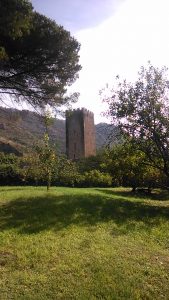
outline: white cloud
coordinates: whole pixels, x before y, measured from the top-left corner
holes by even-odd
[[[79,103],[75,106],[83,106],[95,112],[96,118],[96,122],[100,121],[99,112],[104,110],[104,106],[100,102],[98,94],[100,89],[108,82],[109,82],[118,74],[130,80],[134,79],[141,65],[145,65],[149,59],[155,66],[160,66],[164,65],[169,66],[169,41],[168,37],[169,25],[169,20],[168,16],[169,8],[169,4],[168,0],[126,0],[119,8],[116,14],[97,27],[86,30],[80,31],[76,34],[77,39],[81,42],[81,62],[83,69],[80,74],[80,78],[74,86],[73,89],[80,91],[81,95]]]

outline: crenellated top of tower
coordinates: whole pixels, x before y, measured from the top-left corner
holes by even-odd
[[[85,108],[80,109],[82,110],[82,111],[85,115],[94,116],[94,113],[90,111]]]
[[[85,108],[79,108],[75,109],[66,111],[66,116],[70,116],[76,114],[82,114],[86,116],[89,116],[94,117],[94,113]]]

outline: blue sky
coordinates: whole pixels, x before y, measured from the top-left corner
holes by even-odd
[[[78,102],[74,107],[85,107],[95,113],[95,119],[96,123],[106,120],[99,114],[106,110],[105,104],[102,103],[99,96],[99,91],[108,83],[110,87],[114,84],[114,79],[117,74],[121,77],[131,81],[135,80],[138,72],[141,66],[146,64],[150,60],[153,65],[160,67],[164,65],[169,66],[169,0],[46,0],[33,0],[32,2],[36,10],[55,20],[58,23],[62,25],[74,35],[81,44],[80,57],[80,62],[83,67],[76,82],[71,89],[80,92],[80,97]]]
[[[32,3],[34,7],[37,11],[42,13],[48,16],[53,19],[55,19],[57,23],[63,25],[67,29],[74,33],[80,30],[97,26],[106,19],[110,17],[114,13],[118,6],[123,0],[47,0],[49,1],[43,0],[33,0]]]

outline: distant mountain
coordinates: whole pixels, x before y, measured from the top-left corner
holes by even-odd
[[[22,153],[27,152],[31,148],[32,148],[37,141],[43,138],[44,133],[45,129],[43,118],[39,115],[37,113],[26,110],[19,110],[0,107],[0,152],[13,153],[17,155],[22,155]],[[49,134],[51,142],[56,145],[61,153],[65,153],[66,147],[65,120],[53,119],[53,124],[49,128]],[[115,128],[111,125],[104,123],[100,123],[96,125],[96,145],[97,149],[98,149],[106,145],[112,132],[115,132]]]
[[[95,124],[96,132],[96,145],[97,149],[101,148],[107,145],[109,145],[116,144],[119,140],[119,131],[116,127],[111,124],[104,123],[100,123],[96,125]]]

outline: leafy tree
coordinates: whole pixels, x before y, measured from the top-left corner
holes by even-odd
[[[47,189],[48,191],[50,187],[52,182],[55,179],[57,171],[57,165],[58,161],[57,160],[56,151],[53,146],[51,146],[49,139],[49,127],[53,122],[50,112],[46,110],[43,110],[41,111],[45,127],[44,139],[36,144],[33,152],[26,155],[23,159],[23,170],[22,174],[23,176],[23,180],[27,181],[32,180],[36,182],[37,185],[39,181],[42,183],[46,183]]]
[[[67,159],[65,156],[60,156],[58,159],[57,172],[58,175],[57,180],[59,184],[67,186],[71,186],[73,187],[78,184],[79,180],[80,182],[81,177],[78,171],[78,168],[75,162],[72,161]]]
[[[145,167],[144,162],[144,155],[139,151],[133,148],[131,144],[127,142],[124,143],[119,145],[117,145],[112,148],[105,151],[105,167],[107,168],[107,172],[112,175],[112,181],[114,186],[130,186],[135,190],[137,186],[143,185],[143,175]]]
[[[44,177],[41,169],[41,165],[40,158],[37,152],[31,152],[33,153],[29,153],[23,156],[20,161],[20,171],[21,177],[23,182],[30,183],[36,183],[37,186],[39,182],[43,182]]]
[[[125,79],[122,83],[118,81],[116,88],[111,90],[111,95],[104,99],[109,104],[108,114],[116,124],[120,127],[123,132],[129,136],[137,147],[137,149],[143,152],[148,160],[148,164],[164,172],[164,174],[169,178],[169,83],[166,76],[166,68],[158,69],[149,64],[147,69],[142,67],[138,79],[135,83],[127,83]]]
[[[29,32],[29,28],[31,27],[32,12],[33,10],[32,5],[30,1],[24,0],[1,0],[0,3],[0,32],[1,36],[7,36],[12,38],[15,39]]]
[[[0,180],[1,184],[7,184],[16,183],[20,182],[20,177],[19,160],[20,158],[16,156],[13,154],[5,154],[2,152],[0,152]]]
[[[42,178],[47,184],[47,190],[49,190],[51,184],[52,178],[52,173],[55,172],[56,155],[54,150],[50,147],[48,134],[47,136],[46,134],[44,137],[44,146],[40,147],[37,146],[37,151],[39,155],[40,165],[41,172]]]
[[[0,94],[6,93],[19,102],[23,100],[34,106],[44,106],[48,104],[52,106],[64,104],[70,101],[75,101],[77,97],[76,93],[70,96],[66,96],[67,88],[70,85],[76,80],[80,69],[78,52],[80,47],[79,43],[61,26],[58,26],[55,22],[40,14],[34,11],[29,1],[25,0],[1,0],[0,5]],[[5,28],[3,24],[7,24]]]
[[[110,187],[112,184],[112,176],[111,178],[110,174],[101,172],[98,170],[92,170],[88,172],[85,172],[84,175],[84,180],[83,184],[86,186],[97,187]]]
[[[47,190],[49,190],[51,185],[51,182],[54,181],[55,176],[57,167],[57,159],[55,150],[51,147],[49,142],[49,138],[47,134],[44,135],[44,140],[40,143],[35,146],[34,152],[28,154],[23,157],[22,162],[23,167],[22,170],[22,176],[24,181],[35,181],[37,185],[39,183],[37,182],[45,183],[47,188]]]
[[[95,156],[91,156],[83,158],[77,161],[77,165],[79,169],[80,173],[88,172],[93,170],[93,169],[102,171],[102,165],[104,161],[104,151],[99,151]]]
[[[152,188],[166,185],[164,178],[166,176],[162,176],[161,172],[152,166],[150,166],[145,155],[142,151],[138,150],[136,146],[131,142],[126,140],[123,144],[116,145],[111,148],[107,148],[102,154],[102,162],[99,167],[102,168],[102,172],[110,174],[112,177],[112,182],[113,186],[127,186],[132,187],[133,191],[140,187],[146,187],[150,190]]]
[[[52,181],[56,170],[57,161],[56,152],[50,144],[49,137],[49,126],[52,124],[53,120],[49,111],[43,110],[42,111],[42,117],[44,122],[45,128],[44,138],[43,141],[35,146],[34,153],[30,153],[24,157],[24,163],[23,174],[25,179],[27,178],[31,178],[35,180],[36,184],[37,184],[39,180],[46,183],[47,189],[48,191],[49,189]]]

